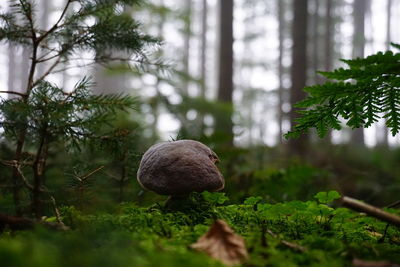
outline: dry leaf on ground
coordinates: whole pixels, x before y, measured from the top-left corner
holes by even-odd
[[[238,264],[249,256],[246,249],[244,240],[241,236],[234,233],[234,232],[226,222],[222,220],[216,220],[207,233],[200,237],[197,242],[191,245],[192,248],[207,253],[211,257],[219,260],[228,265],[233,265]]]

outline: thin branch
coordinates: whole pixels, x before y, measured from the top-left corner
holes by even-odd
[[[7,166],[14,167],[17,171],[19,175],[19,177],[27,189],[32,190],[34,189],[34,186],[30,184],[26,177],[24,175],[21,169],[21,165],[23,164],[17,164],[19,163],[15,160],[5,161],[7,160],[1,160],[0,163]],[[49,190],[45,189],[44,190],[43,187],[39,189],[41,193],[42,192],[49,192]]]
[[[107,60],[103,59],[105,61],[95,61],[95,59],[91,58],[70,58],[70,59],[63,61],[59,62],[61,63],[65,63],[73,61],[86,60],[92,60],[92,62],[83,64],[79,64],[73,65],[55,70],[52,72],[53,74],[63,72],[67,70],[72,69],[78,68],[87,67],[98,64],[99,65],[106,67],[108,67]],[[108,58],[108,62],[112,61],[129,62],[139,63],[146,64],[151,66],[165,68],[169,66],[167,65],[161,64],[161,63],[143,62],[139,60],[129,59],[112,58]]]
[[[57,207],[55,198],[52,196],[50,196],[50,197],[53,207],[57,221],[60,225],[61,226],[67,229],[69,228],[67,227],[66,227],[61,218],[61,215]]]
[[[32,12],[28,13],[30,14],[25,14],[27,19],[28,19],[29,25],[30,23],[30,28],[32,36],[31,37],[34,42],[36,41],[36,33],[34,27],[34,25],[32,17]],[[19,1],[21,6],[25,9],[26,9],[26,6],[23,1],[19,0],[21,1]]]
[[[395,215],[396,214],[389,213],[381,209],[371,205],[362,202],[356,199],[351,198],[346,196],[343,196],[340,201],[341,201],[342,205],[351,209],[354,210],[366,213],[368,215],[379,219],[397,226],[399,227],[400,225],[400,217]]]
[[[105,167],[103,164],[102,166],[101,166],[97,168],[85,175],[81,177],[76,176],[75,178],[79,181],[81,182],[87,179],[91,176]]]
[[[15,160],[5,161],[7,160],[3,160],[1,161],[0,161],[2,164],[7,166],[14,167],[17,171],[21,180],[26,187],[31,190],[33,190],[33,187],[28,181],[24,175],[20,168],[21,168],[20,164]]]
[[[60,63],[61,59],[61,57],[59,57],[48,69],[46,72],[33,83],[32,88],[35,86],[46,77],[50,74],[55,67]]]
[[[287,247],[299,252],[303,252],[302,253],[307,251],[307,248],[304,247],[298,244],[283,240],[280,240],[280,242],[281,244],[286,246]],[[279,239],[278,235],[271,231],[272,230],[267,229],[267,233],[271,235],[273,237]]]
[[[84,67],[88,67],[96,64],[96,62],[92,62],[92,63],[83,64],[79,65],[77,65],[66,67],[59,69],[55,70],[52,72],[53,74],[63,72],[70,69],[80,68]],[[65,63],[69,61],[67,61],[63,61],[60,63]]]
[[[393,208],[397,206],[400,206],[400,200],[397,201],[386,206],[388,208]]]
[[[41,43],[40,48],[43,49],[47,49],[48,51],[42,55],[43,56],[38,57],[37,62],[40,63],[50,60],[58,56],[59,56],[61,51],[55,48],[51,48],[46,45],[42,45]],[[56,55],[51,56],[47,58],[45,58],[51,54],[51,53],[55,53],[53,52],[57,52]]]
[[[24,184],[28,189],[33,190],[34,188],[27,180],[26,178],[22,172],[20,168],[20,165],[16,165],[16,168],[18,172],[20,177]]]
[[[19,92],[13,91],[0,91],[0,93],[14,94],[17,95],[24,97],[28,96],[27,95]]]
[[[39,37],[38,38],[38,42],[42,41],[45,38],[51,33],[56,30],[59,26],[58,24],[60,23],[66,13],[67,10],[70,4],[73,0],[68,0],[58,20],[49,30]]]

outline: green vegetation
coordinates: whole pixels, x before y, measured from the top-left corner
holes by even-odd
[[[7,94],[14,96],[0,101],[0,215],[16,214],[20,220],[25,216],[38,225],[32,230],[14,230],[14,226],[0,221],[0,263],[5,266],[222,266],[219,262],[191,249],[190,245],[205,233],[215,219],[223,219],[244,239],[250,256],[243,266],[349,266],[354,259],[388,261],[400,264],[400,229],[371,217],[341,207],[335,202],[343,192],[380,206],[385,206],[398,200],[398,185],[400,181],[399,150],[335,147],[310,148],[313,159],[306,163],[283,154],[281,148],[253,147],[243,148],[224,146],[226,137],[205,133],[204,129],[215,130],[215,125],[203,125],[205,115],[215,118],[231,113],[233,105],[182,94],[182,103],[174,104],[158,92],[149,106],[157,113],[161,103],[176,115],[181,115],[181,137],[198,139],[216,150],[221,162],[218,166],[227,181],[224,193],[194,193],[185,201],[166,208],[162,202],[166,198],[142,191],[135,178],[141,155],[157,137],[156,131],[146,136],[142,130],[142,121],[147,114],[141,111],[141,99],[125,95],[95,95],[90,90],[96,86],[84,77],[72,88],[64,88],[48,81],[48,76],[83,52],[92,54],[92,63],[120,62],[117,68],[133,70],[139,78],[145,69],[164,67],[160,60],[154,65],[150,59],[151,50],[159,44],[159,40],[141,32],[140,24],[125,13],[125,9],[142,1],[128,0],[68,0],[57,22],[45,31],[37,26],[35,6],[28,0],[14,1],[10,11],[0,15],[0,40],[17,46],[30,48],[30,70],[25,92],[10,87]],[[387,119],[387,125],[395,135],[400,129],[398,54],[387,52],[365,58],[345,61],[351,69],[340,69],[323,75],[339,82],[305,88],[311,96],[298,105],[306,109],[296,128],[286,136],[296,136],[315,126],[320,136],[324,136],[329,128],[340,129],[340,116],[347,120],[350,127],[367,127],[381,116]],[[50,230],[42,226],[43,222],[57,222],[61,221],[71,229],[65,231]],[[198,112],[200,120],[189,120],[186,115],[191,110]],[[112,52],[120,52],[125,56],[114,58]],[[386,209],[390,213],[400,214],[399,209]],[[41,73],[36,68],[44,63]],[[75,12],[67,12],[73,4]]]
[[[340,118],[346,119],[346,125],[352,128],[369,127],[380,118],[386,118],[386,124],[394,137],[400,130],[400,98],[399,87],[400,83],[399,70],[400,53],[393,53],[391,50],[384,53],[382,52],[367,57],[348,60],[341,60],[349,66],[348,69],[340,68],[330,72],[319,72],[324,76],[337,82],[327,82],[321,85],[315,85],[307,87],[304,89],[309,95],[306,99],[297,104],[298,107],[303,109],[299,112],[303,115],[298,119],[298,123],[293,130],[286,135],[286,137],[297,137],[301,134],[306,132],[309,128],[316,128],[317,132],[320,137],[324,137],[330,128],[340,130],[341,128]],[[393,47],[400,49],[400,45],[392,44]]]
[[[245,238],[250,258],[243,266],[347,266],[355,258],[366,260],[388,260],[400,264],[400,229],[361,214],[342,208],[334,208],[329,204],[340,196],[336,191],[316,193],[314,200],[304,201],[291,201],[273,205],[264,202],[261,197],[250,197],[241,204],[230,205],[226,203],[227,197],[221,193],[192,194],[191,199],[195,205],[184,211],[166,211],[160,206],[141,207],[131,203],[122,204],[114,214],[105,213],[101,214],[84,215],[73,207],[62,207],[62,216],[65,223],[74,229],[64,232],[52,232],[39,228],[33,232],[3,233],[0,239],[0,261],[8,266],[153,266],[221,266],[220,263],[190,249],[189,245],[193,243],[206,232],[209,226],[215,218],[223,219],[239,234]],[[398,210],[390,210],[399,214]]]

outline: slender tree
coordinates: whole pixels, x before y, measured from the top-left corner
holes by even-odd
[[[206,69],[207,63],[207,43],[208,21],[208,0],[202,0],[202,6],[201,4],[202,9],[201,14],[201,30],[200,43],[201,41],[200,48],[200,97],[204,99],[206,98],[207,84],[206,85],[207,77],[207,67]],[[204,134],[205,127],[204,122],[204,117],[201,113],[199,116],[200,134]]]
[[[391,35],[392,23],[391,25],[392,16],[391,9],[392,11],[393,1],[391,0],[387,0],[386,13],[387,17],[386,24],[386,49],[389,50],[390,48],[391,39]]]
[[[115,10],[117,5],[128,5],[135,2],[128,0],[104,2],[100,4],[96,1],[76,0],[67,0],[56,22],[50,28],[42,29],[37,26],[37,13],[32,2],[28,0],[15,1],[12,11],[1,15],[0,20],[0,40],[26,47],[30,47],[30,64],[23,62],[29,68],[26,86],[23,92],[9,90],[5,93],[19,96],[20,98],[10,101],[0,103],[0,116],[3,120],[0,124],[4,130],[0,132],[15,143],[15,151],[11,160],[7,161],[13,168],[11,180],[13,187],[13,196],[17,214],[21,214],[20,183],[30,190],[31,196],[31,211],[38,219],[42,214],[41,196],[43,192],[44,178],[49,149],[49,144],[59,137],[63,135],[72,140],[79,135],[84,138],[88,129],[83,115],[101,115],[91,120],[96,125],[106,118],[105,114],[109,111],[115,112],[120,99],[123,109],[133,105],[134,100],[117,97],[98,97],[90,98],[85,90],[88,86],[87,80],[83,80],[75,89],[74,93],[66,94],[58,87],[47,82],[46,78],[58,68],[62,62],[66,62],[79,51],[87,51],[96,54],[95,62],[103,64],[115,60],[105,52],[114,49],[130,52],[129,56],[120,60],[127,62],[144,64],[147,59],[144,52],[145,48],[158,42],[152,37],[141,33],[138,29],[138,23],[130,17],[120,14],[111,14],[109,10]],[[26,165],[31,166],[33,175],[31,182],[27,180],[20,169]],[[36,150],[29,163],[25,162],[26,143]],[[80,8],[71,15],[66,15],[73,2]],[[96,15],[99,19],[95,24],[88,26],[86,20]],[[38,66],[45,63],[49,64],[43,73],[38,73]],[[79,108],[71,113],[62,111],[62,107],[69,110]],[[70,105],[73,98],[81,102]],[[15,106],[20,108],[21,112],[15,114]],[[96,106],[93,111],[88,111],[93,104]],[[21,23],[18,16],[22,17]],[[46,50],[40,53],[40,49]]]
[[[202,4],[201,25],[201,45],[200,50],[201,48],[200,55],[200,77],[201,81],[200,86],[200,96],[203,98],[207,97],[206,96],[206,74],[207,68],[206,70],[207,60],[206,56],[207,50],[207,43],[208,21],[208,5],[207,0],[202,0]]]
[[[187,77],[189,76],[189,72],[190,52],[191,46],[190,46],[192,31],[191,29],[192,25],[191,20],[192,22],[192,0],[187,0],[185,1],[184,10],[184,26],[183,33],[184,37],[183,58],[182,57],[183,68],[182,70],[185,75],[183,77],[183,89],[185,94],[188,94],[188,90],[189,82]]]
[[[218,90],[217,97],[219,101],[228,105],[232,106],[233,90],[233,13],[233,8],[234,4],[233,0],[220,1],[219,14],[220,18],[219,33],[219,63]],[[227,144],[233,144],[233,133],[232,112],[227,112],[229,113],[222,116],[217,116],[216,121],[216,134],[227,136]]]
[[[307,44],[308,0],[297,0],[293,2],[293,6],[294,14],[292,28],[293,47],[292,50],[292,67],[291,71],[292,87],[290,93],[290,101],[292,108],[289,115],[293,127],[297,118],[299,117],[298,110],[294,105],[306,97],[306,95],[303,89],[306,85],[307,55]],[[305,155],[308,143],[308,135],[306,134],[296,139],[289,139],[289,148],[291,153],[302,156]]]
[[[47,29],[49,24],[49,19],[52,1],[46,0],[42,0],[38,3],[40,8],[38,10],[40,19],[38,19],[40,29]],[[41,76],[42,75],[43,75],[46,69],[46,63],[42,64],[38,64],[37,71],[37,75]],[[39,56],[42,56],[46,51],[46,50],[39,47],[38,52]]]
[[[392,0],[387,0],[386,13],[387,17],[386,24],[386,50],[390,50],[391,36],[391,32],[392,24],[391,22],[392,16],[391,12],[393,4]],[[389,132],[387,127],[385,126],[387,125],[383,125],[381,128],[377,128],[377,138],[378,144],[382,145],[383,146],[388,146],[388,136]]]
[[[367,4],[370,0],[354,0],[353,9],[354,24],[353,45],[353,58],[364,58],[365,42],[365,16],[367,9]],[[364,130],[361,128],[357,128],[352,131],[351,138],[351,143],[355,145],[364,145]]]
[[[286,24],[284,18],[284,12],[285,8],[284,5],[284,1],[280,0],[277,0],[278,6],[278,21],[279,25],[278,32],[279,45],[278,68],[278,78],[279,82],[278,95],[278,108],[277,112],[278,118],[277,116],[278,124],[278,144],[282,144],[283,138],[282,140],[283,133],[282,126],[284,117],[282,107],[284,103],[284,85],[283,81],[284,69],[283,65],[284,47],[284,32]]]
[[[312,70],[313,78],[313,82],[316,83],[320,83],[321,79],[317,72],[320,71],[320,66],[321,68],[320,61],[321,63],[320,52],[320,24],[321,20],[319,12],[320,12],[320,2],[319,0],[315,0],[311,3],[313,3],[314,7],[312,15],[310,19],[311,19],[312,25],[311,29],[312,33],[312,40],[309,41],[312,42],[312,50],[311,54],[312,60],[311,59],[312,64],[311,68]]]
[[[325,17],[325,28],[324,49],[324,71],[331,71],[333,66],[332,60],[334,51],[333,50],[333,42],[334,38],[333,25],[334,21],[333,20],[333,0],[327,0],[326,4]]]

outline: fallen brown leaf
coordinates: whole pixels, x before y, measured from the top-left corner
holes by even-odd
[[[246,249],[244,240],[241,236],[234,233],[234,232],[225,221],[221,220],[216,220],[210,228],[209,231],[199,238],[197,242],[191,245],[192,248],[206,253],[211,257],[215,259],[219,260],[225,264],[230,266],[238,264],[247,258],[248,254]]]

